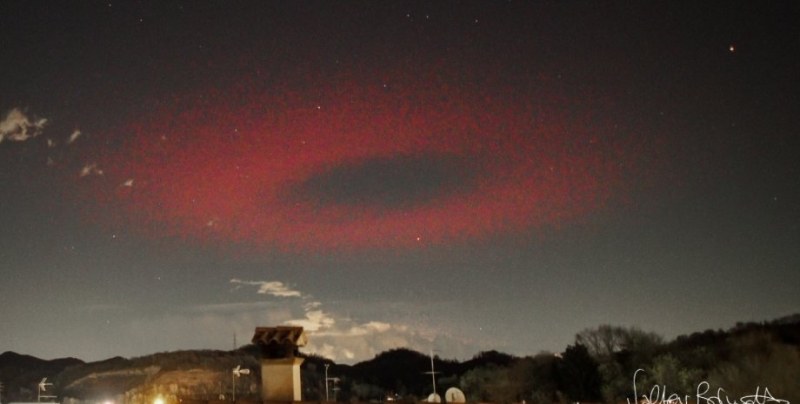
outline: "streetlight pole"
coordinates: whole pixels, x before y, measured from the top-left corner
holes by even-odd
[[[241,375],[247,375],[250,373],[250,369],[241,369],[241,365],[237,365],[236,368],[233,369],[232,374],[232,400],[235,404],[235,400],[236,384],[235,379]]]
[[[41,402],[42,397],[43,398],[50,399],[57,397],[56,396],[48,395],[42,395],[42,392],[46,392],[46,387],[48,386],[52,386],[53,384],[47,382],[47,378],[46,377],[41,380],[41,381],[38,386],[37,402]]]

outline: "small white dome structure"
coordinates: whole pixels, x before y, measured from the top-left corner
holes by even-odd
[[[459,389],[455,387],[452,387],[445,391],[445,399],[447,403],[465,403],[466,399],[464,393]]]
[[[441,398],[438,394],[434,393],[432,393],[427,397],[426,402],[431,403],[441,403]]]

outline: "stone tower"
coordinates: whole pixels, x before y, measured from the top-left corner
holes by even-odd
[[[262,384],[261,397],[263,401],[301,401],[301,389],[300,366],[303,362],[303,358],[298,357],[298,347],[306,346],[307,338],[302,327],[280,326],[276,327],[256,327],[252,342],[261,349],[261,370]]]

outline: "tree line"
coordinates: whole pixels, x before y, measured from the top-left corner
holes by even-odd
[[[695,397],[699,387],[707,386],[709,392],[715,393],[719,387],[732,400],[751,395],[767,387],[774,398],[798,402],[800,395],[800,317],[796,315],[770,322],[756,323],[740,323],[728,330],[706,330],[666,341],[660,335],[633,327],[602,325],[580,331],[569,346],[561,353],[542,352],[536,355],[519,357],[495,351],[481,352],[469,361],[459,362],[434,358],[440,396],[449,387],[459,387],[471,402],[517,403],[622,402],[634,398],[634,375],[638,395],[651,394],[655,385],[666,396]],[[407,401],[421,401],[432,392],[431,379],[423,373],[431,367],[428,355],[406,349],[396,349],[379,354],[372,360],[351,366],[337,365],[322,358],[308,358],[306,365],[305,399],[324,399],[324,377],[318,372],[326,362],[339,379],[337,400],[382,401],[390,397]]]

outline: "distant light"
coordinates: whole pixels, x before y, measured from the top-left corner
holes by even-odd
[[[153,404],[165,404],[164,399],[160,397],[158,397],[154,400]]]
[[[105,404],[113,404],[115,403],[111,400],[106,400],[102,403]]]
[[[735,52],[735,47],[732,43],[730,46],[729,44],[729,50],[731,53]]]

